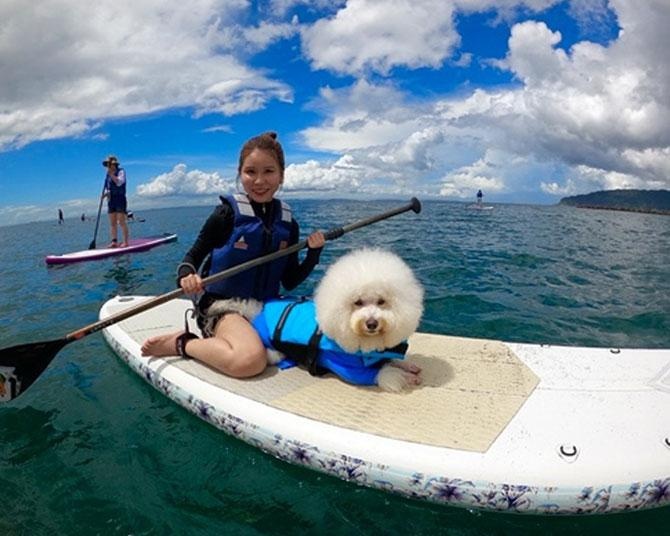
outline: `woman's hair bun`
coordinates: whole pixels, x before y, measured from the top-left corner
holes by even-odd
[[[285,166],[285,160],[282,146],[278,140],[277,142],[277,133],[274,131],[267,131],[246,141],[241,150],[238,165],[238,174],[241,173],[243,163],[245,159],[253,150],[258,149],[271,152],[271,153],[275,158],[282,173],[284,172]]]

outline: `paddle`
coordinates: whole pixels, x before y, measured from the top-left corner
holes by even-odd
[[[104,196],[107,184],[107,179],[105,179],[102,192],[100,198],[99,206],[97,214],[95,229],[93,238],[89,245],[88,249],[96,249],[96,241],[101,212]]]
[[[24,392],[39,376],[63,347],[68,344],[130,317],[184,295],[184,291],[180,288],[151,299],[70,333],[59,339],[34,343],[28,343],[0,349],[0,402],[10,401]],[[202,279],[204,286],[232,276],[243,271],[293,253],[307,246],[308,241],[304,240],[292,246],[246,262]],[[324,232],[326,240],[334,240],[346,233],[411,210],[416,213],[420,213],[421,205],[417,198],[412,198],[408,204],[350,224]]]

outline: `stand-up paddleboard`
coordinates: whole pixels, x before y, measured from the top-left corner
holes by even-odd
[[[50,255],[46,256],[45,260],[48,265],[76,263],[76,262],[96,260],[112,256],[145,251],[162,244],[172,242],[177,240],[177,235],[165,233],[164,235],[142,238],[135,238],[130,240],[128,247],[105,248],[89,249],[61,255]]]
[[[486,211],[493,210],[494,207],[491,205],[486,205],[472,204],[467,206],[468,209],[477,210],[481,210]]]
[[[334,376],[312,377],[304,369],[268,367],[262,375],[246,380],[229,378],[196,361],[178,357],[142,358],[140,344],[148,337],[182,329],[186,311],[193,304],[180,298],[153,308],[106,328],[103,333],[110,346],[133,370],[167,396],[216,427],[283,460],[360,484],[418,499],[462,507],[535,514],[596,514],[645,509],[670,504],[670,350],[552,347],[417,333],[411,337],[407,358],[423,367],[423,385],[409,392],[394,395],[375,388],[348,385]],[[115,297],[102,305],[100,319],[142,302],[146,297]]]

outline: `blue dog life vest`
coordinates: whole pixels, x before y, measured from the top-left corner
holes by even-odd
[[[289,244],[292,218],[292,212],[288,205],[278,200],[273,200],[273,219],[267,228],[261,219],[256,216],[246,195],[237,194],[226,197],[234,212],[234,227],[230,237],[225,245],[212,251],[211,262],[208,273],[213,274],[264,255],[286,248]],[[206,286],[207,292],[226,297],[253,298],[263,300],[278,297],[281,279],[288,259],[283,257],[273,261],[242,272],[236,275]]]
[[[321,375],[330,371],[350,383],[362,385],[375,385],[378,372],[382,365],[389,359],[403,359],[408,346],[404,342],[393,348],[382,351],[348,353],[332,339],[322,334],[317,324],[314,302],[302,299],[287,298],[265,302],[262,312],[252,322],[265,347],[277,350],[286,355],[288,359],[306,367],[312,375]]]

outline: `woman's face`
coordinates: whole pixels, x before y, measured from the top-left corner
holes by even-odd
[[[241,168],[240,179],[244,190],[252,201],[263,203],[271,201],[279,188],[283,181],[283,174],[278,163],[273,154],[265,150],[259,149],[254,149],[244,160]]]

